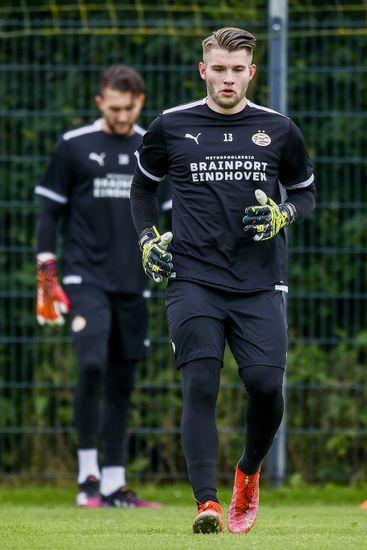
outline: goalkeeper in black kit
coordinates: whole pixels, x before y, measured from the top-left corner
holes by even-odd
[[[189,477],[198,509],[193,525],[194,533],[222,532],[223,528],[222,508],[217,495],[216,467],[218,442],[215,414],[225,343],[229,345],[238,366],[238,373],[248,393],[244,447],[235,469],[233,493],[226,524],[231,533],[248,533],[255,523],[259,502],[259,481],[261,466],[281,422],[284,408],[282,386],[286,363],[287,335],[284,295],[288,290],[285,228],[312,212],[315,206],[314,172],[300,130],[288,117],[246,99],[247,87],[257,71],[252,59],[256,38],[246,30],[222,27],[203,41],[203,61],[199,63],[199,75],[206,83],[207,97],[166,110],[150,124],[137,155],[138,166],[133,179],[131,202],[134,221],[138,233],[145,272],[155,280],[168,279],[167,312],[170,336],[177,366],[182,376],[183,407],[181,427],[183,448]],[[168,173],[172,186],[172,221],[173,241],[167,250],[159,234],[155,191]],[[287,192],[287,200],[281,201],[281,187]]]
[[[79,507],[151,507],[159,504],[143,500],[127,487],[124,451],[126,446],[129,403],[138,361],[146,356],[147,332],[147,279],[142,268],[130,206],[130,187],[136,163],[134,153],[141,144],[144,131],[136,122],[143,106],[145,97],[143,77],[127,65],[113,65],[102,72],[96,102],[102,117],[91,124],[66,132],[59,141],[42,180],[35,190],[41,199],[37,228],[37,318],[40,324],[63,324],[63,314],[70,310],[70,329],[78,360],[78,377],[75,394],[75,419],[78,438],[78,489],[76,501]],[[62,288],[58,281],[56,265],[56,246],[58,227],[62,220]],[[164,189],[161,198],[162,211],[171,209],[168,190]]]

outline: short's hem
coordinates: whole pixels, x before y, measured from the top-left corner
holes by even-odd
[[[178,370],[185,364],[196,360],[203,359],[215,359],[221,362],[223,367],[223,358],[216,355],[205,353],[197,353],[188,357],[182,358],[178,363],[176,360],[176,369]]]
[[[283,370],[287,369],[286,368],[286,365],[282,364],[283,365],[271,363],[257,362],[252,362],[254,363],[249,363],[238,365],[238,369],[239,371],[248,367],[257,366],[261,367],[276,368],[280,368]]]
[[[169,280],[168,284],[170,285],[174,282],[187,282],[202,286],[223,292],[223,291],[236,294],[254,294],[266,291],[273,291],[277,283],[273,282],[264,284],[264,286],[248,289],[244,289],[242,284],[240,287],[235,286],[235,287],[224,285],[217,283],[182,275],[177,277],[177,273],[175,278]],[[285,287],[288,283],[284,283]]]

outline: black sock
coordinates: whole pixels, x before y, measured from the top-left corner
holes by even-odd
[[[188,467],[188,471],[191,485],[192,485],[195,498],[198,502],[203,503],[209,500],[218,502],[216,486],[216,461],[203,461],[205,460],[192,463]]]
[[[124,464],[124,455],[126,440],[129,407],[131,392],[133,388],[137,361],[125,361],[123,362],[111,359],[107,368],[104,388],[102,422],[102,431],[101,435],[103,451],[103,466],[114,466]]]
[[[102,354],[96,353],[94,348],[89,339],[81,339],[76,342],[76,349],[78,358],[79,366],[78,380],[76,386],[74,406],[76,427],[78,435],[78,447],[82,449],[92,449],[97,447],[100,421],[100,403],[102,376],[104,365]]]
[[[250,475],[254,474],[258,470],[272,443],[282,419],[284,408],[284,402],[282,390],[282,385],[284,373],[283,369],[276,367],[268,367],[254,366],[241,369],[240,373],[249,395],[246,416],[246,432],[245,447],[242,455],[238,463],[239,469],[244,473]]]
[[[216,495],[216,465],[218,445],[218,437],[215,416],[216,402],[219,390],[221,362],[215,359],[203,359],[190,362],[181,367],[183,399],[183,410],[181,423],[182,443],[190,481],[196,500],[203,502],[209,500],[218,501]]]

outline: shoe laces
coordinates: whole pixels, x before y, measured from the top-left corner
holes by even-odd
[[[93,475],[89,475],[86,479],[85,481],[78,485],[82,488],[87,487],[94,487],[98,485],[99,484],[99,480],[94,476]]]
[[[203,503],[197,500],[196,501],[198,508],[198,513],[201,513],[208,510],[212,510],[219,514],[223,513],[222,512],[220,503],[213,501],[209,500],[204,502]]]
[[[258,477],[255,473],[252,477],[247,475],[245,477],[244,483],[238,486],[237,491],[237,498],[236,509],[241,511],[245,508],[248,508],[251,502],[256,495],[258,487]]]
[[[120,494],[121,493],[128,498],[136,500],[138,499],[137,494],[132,490],[124,488],[126,487],[121,487],[119,490]]]
[[[247,484],[245,479],[245,488],[246,486],[245,493],[247,497],[247,498],[251,498],[254,496],[255,496],[257,488],[257,480],[258,479],[250,481],[251,480],[248,480]]]

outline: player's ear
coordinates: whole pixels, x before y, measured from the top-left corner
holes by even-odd
[[[95,102],[98,109],[101,110],[103,103],[103,97],[100,95],[96,95],[94,99],[95,99]]]
[[[143,94],[139,94],[138,99],[141,109],[144,106],[146,98],[145,94],[141,93]]]
[[[204,62],[200,61],[198,65],[198,68],[200,76],[204,81],[206,78],[206,70]]]
[[[255,64],[251,64],[249,69],[250,71],[250,80],[252,80],[255,75],[257,68]]]

